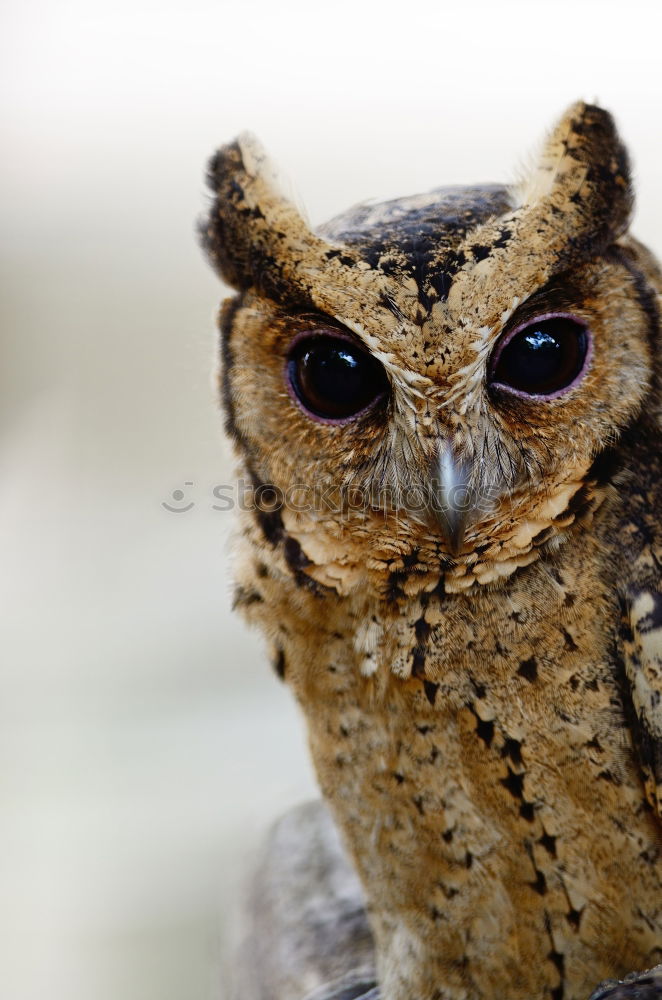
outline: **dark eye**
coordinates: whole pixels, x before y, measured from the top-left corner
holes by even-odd
[[[297,340],[290,352],[287,363],[287,373],[293,391],[304,408],[312,415],[325,420],[338,421],[345,420],[357,415],[386,393],[388,384],[383,367],[366,351],[349,338],[336,333],[314,332]]]
[[[508,334],[501,343],[497,345],[489,381],[491,385],[506,387],[521,394],[550,397],[569,389],[585,371],[590,345],[590,336],[586,325],[573,317],[561,315],[549,315],[534,320]]]

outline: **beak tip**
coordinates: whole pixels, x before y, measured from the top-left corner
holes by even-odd
[[[464,542],[467,523],[467,512],[461,511],[451,509],[439,512],[438,522],[450,553],[454,558],[460,555],[464,546]]]
[[[464,548],[464,540],[470,514],[468,489],[471,479],[471,464],[465,458],[458,456],[448,444],[436,455],[433,480],[434,486],[432,491],[437,519],[450,553],[454,557],[459,556]]]

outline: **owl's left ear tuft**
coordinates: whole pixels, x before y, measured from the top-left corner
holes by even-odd
[[[569,108],[547,139],[536,165],[515,192],[521,208],[563,214],[569,227],[568,238],[577,241],[585,252],[601,252],[627,230],[634,202],[628,154],[619,136],[612,115],[597,106],[579,102]]]

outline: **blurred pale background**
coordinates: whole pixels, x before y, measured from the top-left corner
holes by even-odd
[[[232,463],[220,431],[212,379],[215,357],[214,313],[222,290],[197,251],[193,221],[204,208],[203,167],[213,148],[247,126],[257,132],[287,173],[314,223],[363,198],[396,196],[444,183],[510,179],[562,108],[577,97],[596,98],[615,112],[634,157],[639,196],[636,232],[662,251],[660,16],[653,2],[528,2],[307,4],[194,0],[184,3],[5,0],[0,17],[2,96],[0,183],[2,282],[1,450],[0,899],[0,997],[25,1000],[220,1000],[220,954],[244,860],[273,815],[315,792],[297,712],[264,661],[259,641],[229,614],[229,514],[212,510],[212,487],[232,481]],[[167,513],[163,502],[193,508]]]

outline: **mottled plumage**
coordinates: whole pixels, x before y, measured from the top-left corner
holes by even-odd
[[[219,151],[209,172],[216,199],[205,234],[206,249],[219,272],[239,293],[222,308],[224,407],[239,460],[257,491],[255,508],[243,513],[236,604],[267,634],[276,666],[304,708],[319,781],[366,891],[382,1000],[585,1000],[598,983],[662,962],[662,631],[660,495],[660,275],[653,257],[627,233],[632,199],[627,157],[608,113],[580,103],[571,108],[547,141],[536,168],[519,188],[455,188],[357,209],[314,232],[281,193],[256,143],[245,137]],[[297,344],[355,344],[361,364],[380,371],[386,389],[351,419],[327,419],[307,404],[296,379]],[[549,319],[570,323],[576,373],[559,390],[530,393],[500,379],[499,359],[522,330],[538,330]]]

